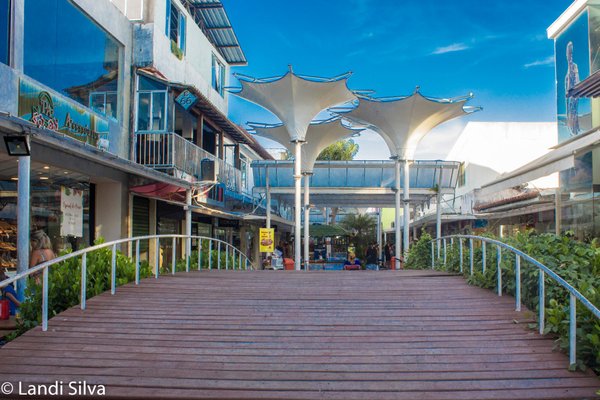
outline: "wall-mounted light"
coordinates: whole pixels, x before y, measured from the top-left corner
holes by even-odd
[[[23,135],[10,135],[8,136],[4,136],[4,140],[6,147],[7,153],[11,156],[30,156],[30,149],[29,144],[28,137]]]

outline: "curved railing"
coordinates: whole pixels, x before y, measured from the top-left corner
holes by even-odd
[[[474,255],[473,244],[475,239],[481,241],[482,261],[482,272],[486,273],[486,244],[488,243],[496,246],[497,250],[497,290],[498,296],[502,296],[502,271],[501,267],[502,255],[501,249],[506,249],[515,255],[515,291],[516,311],[521,311],[521,258],[533,265],[540,271],[538,281],[539,314],[538,318],[539,332],[543,335],[545,324],[545,275],[549,276],[558,284],[568,291],[570,296],[569,309],[569,357],[571,366],[576,363],[576,303],[578,299],[594,316],[600,320],[600,310],[596,307],[576,289],[548,267],[532,257],[517,249],[503,242],[490,238],[472,235],[450,235],[431,240],[431,268],[435,268],[436,252],[437,246],[437,259],[442,259],[445,267],[447,259],[447,241],[450,240],[450,246],[454,246],[454,240],[457,239],[459,243],[459,264],[460,272],[463,273],[463,239],[469,239],[469,261],[470,275],[473,275],[474,267]]]
[[[229,269],[230,249],[232,258],[232,269],[244,269],[253,269],[248,257],[232,245],[224,241],[214,238],[202,236],[178,235],[152,235],[121,239],[96,245],[64,255],[42,263],[10,278],[0,282],[0,288],[35,274],[42,273],[42,330],[46,332],[48,323],[48,281],[49,267],[67,260],[77,257],[81,257],[80,307],[83,311],[86,307],[87,273],[87,253],[112,246],[111,271],[111,294],[115,295],[116,291],[117,246],[128,243],[135,242],[135,285],[140,284],[140,242],[146,240],[155,240],[155,278],[158,279],[160,267],[160,245],[161,239],[171,239],[173,251],[171,273],[175,275],[177,260],[176,253],[177,239],[186,239],[186,272],[190,272],[191,243],[193,239],[199,240],[198,249],[198,271],[202,267],[202,245],[204,241],[208,240],[208,269],[213,269],[213,258],[212,251],[217,249],[217,258],[216,269],[221,269],[221,258],[222,246],[225,250],[225,269]]]

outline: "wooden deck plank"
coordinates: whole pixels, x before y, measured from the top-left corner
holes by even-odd
[[[265,398],[310,399],[522,399],[594,398],[600,382],[592,373],[567,372],[568,357],[553,350],[553,341],[526,328],[533,315],[514,312],[514,299],[464,284],[463,278],[432,271],[326,272],[202,271],[145,279],[142,284],[119,287],[115,296],[106,293],[89,300],[85,312],[75,307],[50,320],[48,333],[36,328],[0,349],[0,375],[4,380],[43,383],[78,381],[107,385],[108,398],[254,399]]]

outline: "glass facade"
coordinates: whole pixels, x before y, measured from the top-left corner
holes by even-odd
[[[68,0],[27,0],[25,4],[24,51],[24,73],[66,96],[107,116],[117,119],[119,106],[118,81],[120,75],[119,64],[121,45]]]
[[[11,0],[0,0],[0,63],[8,65],[10,59],[9,55],[10,47],[10,16]]]

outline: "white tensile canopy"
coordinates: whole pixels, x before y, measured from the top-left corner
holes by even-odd
[[[343,124],[340,117],[325,121],[315,122],[310,124],[306,133],[306,142],[302,145],[301,152],[301,173],[305,175],[304,190],[304,259],[305,267],[308,271],[309,251],[309,222],[310,206],[309,183],[308,175],[312,175],[315,162],[322,151],[329,146],[340,140],[356,134],[363,129],[351,129]],[[288,141],[287,131],[283,125],[267,126],[251,125],[258,135],[273,140],[283,145],[291,152],[294,146]],[[267,190],[267,226],[270,219],[270,195]]]
[[[281,77],[261,79],[257,79],[238,74],[234,75],[239,78],[242,86],[241,90],[235,94],[270,111],[280,119],[288,135],[287,141],[295,143],[294,147],[295,163],[294,173],[295,185],[295,268],[300,270],[301,202],[301,145],[306,139],[308,129],[311,122],[319,113],[325,109],[356,99],[354,93],[348,89],[346,85],[349,73],[331,79],[302,76],[293,73],[290,67],[290,71]]]
[[[373,98],[361,96],[357,107],[347,113],[345,117],[359,124],[365,125],[377,132],[381,135],[387,144],[394,159],[396,159],[396,222],[395,220],[397,254],[400,254],[400,218],[399,214],[400,204],[400,161],[404,161],[404,197],[404,253],[408,252],[409,218],[409,160],[413,159],[416,148],[423,137],[435,127],[449,120],[480,110],[476,107],[465,107],[465,103],[472,98],[472,95],[453,99],[435,99],[426,97],[420,94],[418,88],[413,94],[405,97],[383,98]],[[441,208],[438,195],[438,217]],[[440,224],[438,224],[437,236],[440,236]]]

